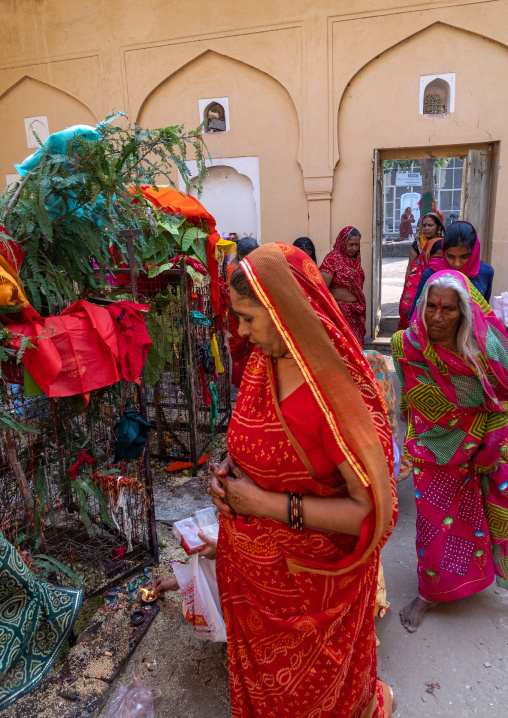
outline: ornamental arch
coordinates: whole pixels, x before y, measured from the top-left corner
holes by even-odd
[[[190,128],[200,124],[199,99],[210,97],[228,97],[230,129],[226,132],[206,133],[205,140],[212,159],[258,157],[259,169],[261,227],[270,227],[270,234],[257,238],[262,241],[292,241],[308,231],[307,200],[304,192],[302,171],[297,160],[299,141],[299,126],[296,108],[287,90],[273,77],[242,62],[214,52],[208,52],[201,55],[159,85],[145,100],[141,107],[137,120],[141,126],[156,127],[165,126],[176,113],[181,123]]]
[[[499,108],[499,89],[508,71],[508,52],[506,46],[464,30],[441,24],[435,24],[386,50],[363,66],[350,81],[341,98],[338,113],[337,135],[340,158],[335,168],[332,207],[332,227],[334,235],[346,224],[356,225],[362,233],[362,262],[366,275],[365,289],[368,302],[372,292],[373,222],[373,157],[375,150],[382,150],[386,160],[391,147],[396,157],[435,156],[432,148],[439,147],[453,157],[453,146],[470,147],[479,143],[508,141],[508,131]],[[447,67],[456,72],[454,113],[432,114],[419,114],[420,76],[436,74]],[[502,218],[494,215],[496,197],[505,195],[508,190],[508,180],[496,175],[492,185],[490,236],[493,257],[496,253],[508,255],[502,236],[503,231]],[[421,154],[413,154],[417,148]]]
[[[24,118],[47,116],[49,133],[57,132],[75,124],[87,124],[95,126],[98,121],[88,107],[71,95],[49,84],[26,76],[3,94],[0,98],[0,184],[4,185],[6,175],[15,173],[14,163],[18,164],[35,150],[28,147]]]

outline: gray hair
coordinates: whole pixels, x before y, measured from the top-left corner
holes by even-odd
[[[461,315],[456,338],[458,351],[462,356],[478,370],[479,374],[483,382],[484,372],[478,360],[478,356],[480,353],[474,330],[474,321],[471,300],[467,291],[460,279],[452,274],[445,274],[428,281],[424,292],[422,296],[421,307],[421,316],[426,330],[425,313],[430,289],[434,287],[438,288],[454,290],[458,296]]]

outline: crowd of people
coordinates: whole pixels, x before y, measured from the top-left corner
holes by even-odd
[[[492,289],[493,268],[480,261],[480,242],[472,225],[458,220],[445,230],[440,212],[434,211],[422,217],[421,233],[414,241],[401,303],[400,329],[392,338],[393,357],[402,388],[401,412],[406,423],[403,461],[398,460],[399,439],[394,388],[384,358],[377,352],[364,352],[366,309],[360,253],[361,233],[351,225],[344,228],[318,269],[312,240],[300,237],[294,244],[275,243],[249,248],[230,275],[231,310],[238,338],[251,343],[228,436],[228,453],[219,466],[213,466],[209,492],[222,517],[217,552],[217,575],[227,631],[232,715],[237,718],[272,715],[359,716],[391,717],[396,698],[377,676],[375,622],[382,582],[380,551],[395,526],[397,512],[396,476],[400,481],[413,470],[417,511],[416,532],[418,596],[400,612],[402,625],[410,632],[417,630],[426,612],[438,603],[466,597],[489,586],[496,577],[499,586],[508,587],[508,333],[488,304]]]
[[[422,217],[421,234],[414,240],[400,306],[400,327],[390,342],[402,392],[400,407],[406,426],[404,442],[399,433],[394,385],[382,354],[365,349],[366,303],[360,254],[361,232],[346,225],[319,267],[311,238],[301,236],[292,244],[276,242],[260,246],[250,237],[237,240],[237,257],[228,267],[230,306],[228,325],[234,383],[240,388],[228,432],[228,450],[218,465],[212,463],[208,493],[220,513],[219,541],[205,539],[204,557],[216,561],[216,575],[227,636],[232,718],[311,716],[318,718],[391,718],[397,699],[377,674],[375,620],[387,607],[380,555],[397,522],[397,483],[413,472],[417,512],[416,535],[418,594],[400,613],[401,623],[410,632],[417,630],[427,612],[441,602],[453,601],[483,590],[495,580],[508,590],[508,333],[489,305],[494,269],[480,260],[480,240],[471,224],[458,220],[445,229],[437,209]],[[53,613],[62,612],[61,630],[52,637],[51,650],[68,639],[81,599],[81,591],[38,587],[11,546],[3,542],[3,562],[43,603],[37,635],[44,638]],[[154,593],[178,589],[175,577],[160,576]],[[10,703],[15,697],[11,686],[4,699]],[[40,672],[49,664],[46,659],[37,665]]]

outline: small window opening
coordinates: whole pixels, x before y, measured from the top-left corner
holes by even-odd
[[[423,114],[444,114],[449,112],[450,85],[445,81],[439,77],[428,84],[425,88],[423,102]]]
[[[204,115],[205,127],[205,132],[210,133],[214,133],[223,132],[227,130],[226,124],[225,111],[223,106],[217,102],[213,102],[206,107]]]

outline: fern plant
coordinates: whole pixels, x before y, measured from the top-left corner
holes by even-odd
[[[153,213],[146,203],[134,203],[130,189],[146,185],[154,186],[162,179],[175,188],[175,173],[177,169],[189,187],[192,179],[186,163],[189,152],[197,160],[199,189],[205,174],[205,148],[200,127],[186,133],[182,125],[151,130],[132,125],[121,127],[109,121],[110,117],[97,126],[95,140],[76,135],[68,140],[63,154],[52,153],[46,144],[40,146],[38,165],[26,175],[21,182],[7,187],[0,196],[0,222],[26,252],[20,274],[30,302],[40,314],[52,314],[87,291],[98,292],[106,286],[106,271],[112,264],[110,247],[118,248],[125,257],[125,241],[119,237],[119,230],[142,226],[143,234],[135,240],[137,254],[142,259],[151,253],[151,246],[160,229],[154,230]]]

